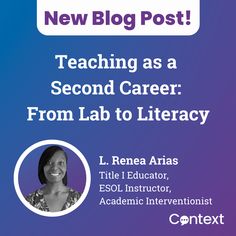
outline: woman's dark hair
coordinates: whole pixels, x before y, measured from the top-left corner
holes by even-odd
[[[66,162],[67,160],[67,156],[65,152],[61,147],[57,146],[51,146],[47,148],[46,148],[42,154],[39,161],[38,168],[38,177],[41,184],[46,184],[47,182],[47,180],[44,173],[44,168],[45,166],[54,154],[58,151],[62,151],[64,154],[66,158]],[[62,181],[66,186],[67,184],[67,171]]]

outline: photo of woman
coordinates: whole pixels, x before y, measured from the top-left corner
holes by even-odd
[[[54,145],[46,148],[43,152],[40,158],[38,165],[38,177],[40,182],[43,186],[24,198],[34,207],[42,211],[51,212],[56,212],[65,210],[69,208],[77,202],[81,195],[79,192],[67,186],[67,168],[68,158],[66,152],[59,146]]]

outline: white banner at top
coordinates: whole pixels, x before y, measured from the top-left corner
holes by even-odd
[[[180,35],[192,35],[196,33],[200,26],[200,0],[119,0],[37,0],[37,27],[40,32],[45,35],[92,35],[97,36],[102,35],[107,36],[120,35],[133,36]]]

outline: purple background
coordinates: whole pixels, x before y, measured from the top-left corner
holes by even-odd
[[[36,26],[36,1],[27,1],[21,2],[2,2],[1,25],[1,118],[2,154],[0,160],[1,197],[2,207],[0,215],[2,222],[1,232],[10,235],[79,235],[152,235],[174,235],[178,236],[199,235],[235,235],[235,225],[234,220],[236,192],[235,185],[235,130],[236,107],[235,58],[236,52],[235,13],[236,5],[235,1],[201,1],[201,26],[198,33],[189,37],[45,37],[38,32]],[[41,140],[54,138],[66,141],[77,147],[86,157],[92,171],[92,182],[89,194],[81,206],[73,212],[65,216],[57,218],[46,218],[35,214],[27,209],[20,201],[15,192],[13,182],[13,173],[15,165],[22,152],[32,144]],[[189,207],[173,206],[168,207],[152,206],[142,206],[102,207],[98,205],[100,194],[98,194],[98,155],[103,155],[108,158],[112,155],[131,156],[169,155],[179,157],[180,163],[178,167],[162,168],[171,175],[172,196],[183,197],[212,197],[214,205],[202,207],[196,206]],[[206,125],[200,126],[195,123],[185,123],[89,122],[26,122],[27,106],[36,106],[49,109],[66,108],[75,110],[80,106],[95,108],[102,104],[110,110],[119,107],[134,110],[136,106],[155,106],[168,109],[176,108],[185,109],[211,109]],[[105,82],[112,78],[118,82],[128,79],[138,83],[182,83],[182,96],[161,96],[126,97],[119,95],[112,97],[82,96],[54,97],[50,95],[50,83],[54,80],[70,83],[88,83]],[[178,70],[172,71],[164,70],[140,71],[132,75],[124,71],[58,71],[54,57],[56,53],[66,53],[75,57],[91,57],[99,53],[106,55],[113,53],[118,56],[133,57],[140,59],[144,57],[177,58]],[[225,225],[188,225],[183,227],[170,225],[167,218],[174,212],[181,214],[198,214],[217,215],[221,213],[225,215]],[[114,167],[114,170],[140,170],[143,168]],[[146,172],[154,169],[146,167]]]

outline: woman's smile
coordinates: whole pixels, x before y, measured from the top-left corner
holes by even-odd
[[[50,175],[55,176],[59,176],[61,174],[59,173],[49,173]]]

